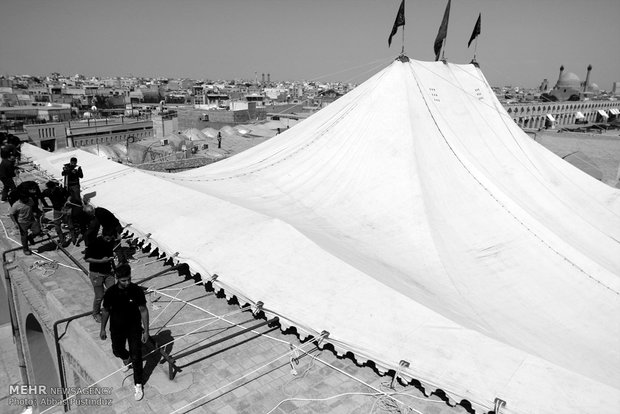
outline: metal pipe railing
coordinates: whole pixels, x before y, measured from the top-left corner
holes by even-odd
[[[6,282],[7,296],[13,339],[15,339],[16,343],[18,362],[22,379],[25,384],[23,385],[28,385],[29,383],[28,375],[25,363],[25,359],[21,340],[21,336],[18,319],[13,296],[12,284],[9,271],[7,267],[7,254],[22,249],[22,245],[5,251],[2,254],[3,268]]]
[[[85,316],[92,315],[92,310],[80,314],[71,316],[54,322],[53,328],[55,345],[56,351],[59,374],[60,380],[60,385],[62,392],[62,396],[65,413],[69,410],[69,405],[66,396],[66,384],[64,371],[64,367],[62,363],[62,355],[59,341],[60,341],[58,334],[58,325],[61,323],[68,322]]]

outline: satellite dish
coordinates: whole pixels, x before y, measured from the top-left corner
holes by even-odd
[[[97,107],[93,105],[91,108],[92,111],[95,112],[97,111]]]
[[[160,106],[164,106],[165,105],[165,101],[163,100],[161,101],[160,102]]]

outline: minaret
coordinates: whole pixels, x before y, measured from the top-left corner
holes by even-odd
[[[265,82],[265,75],[266,74],[262,73],[262,83],[264,86]]]
[[[590,73],[592,69],[592,65],[590,64],[587,68],[587,74],[583,89],[583,93],[585,94],[587,92],[588,86],[590,82]]]
[[[556,83],[556,87],[558,87],[559,84],[562,77],[563,71],[564,71],[564,67],[565,66],[561,65],[558,80]]]
[[[267,81],[270,85],[270,73],[268,73],[267,76]]]

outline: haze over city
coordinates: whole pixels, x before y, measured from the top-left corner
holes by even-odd
[[[0,75],[61,73],[100,76],[154,76],[223,79],[253,79],[256,73],[270,73],[273,80],[309,80],[361,82],[389,63],[400,52],[402,35],[400,29],[388,50],[387,39],[401,0],[375,0],[252,0],[209,1],[117,0],[100,1],[68,0],[9,0],[3,2],[0,17]],[[476,55],[490,84],[535,87],[545,78],[555,82],[561,64],[584,80],[587,64],[593,65],[592,80],[605,90],[611,90],[612,82],[620,80],[620,60],[617,55],[617,41],[620,37],[620,2],[613,0],[576,1],[526,0],[517,2],[482,0],[454,0],[452,4],[445,55],[450,62],[468,63],[474,54],[474,43],[468,50],[467,43],[478,14],[482,12],[482,32],[478,39]],[[405,53],[417,60],[434,60],[433,43],[447,2],[408,0],[406,4]]]

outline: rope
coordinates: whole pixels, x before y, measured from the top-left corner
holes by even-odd
[[[233,384],[238,382],[255,373],[270,365],[279,360],[289,355],[288,351],[285,353],[280,355],[276,358],[252,370],[232,381],[219,388],[216,389],[208,393],[177,409],[169,414],[174,414],[189,407],[215,393],[223,389],[228,387]]]
[[[166,310],[172,303],[175,303],[171,300],[161,311],[156,317],[152,319],[151,324],[155,322]],[[155,334],[156,335],[163,329],[163,325]],[[178,295],[182,292],[180,290],[175,297],[174,300],[176,300]]]
[[[189,321],[176,323],[174,324],[165,324],[161,326],[162,330],[164,327],[167,328],[181,326],[192,324],[194,323],[206,321],[215,319],[217,318],[212,317],[208,317],[206,318],[201,318]],[[156,329],[158,328],[152,327],[150,328],[152,329]]]
[[[372,396],[374,397],[382,395],[381,393],[374,393],[352,392],[346,392],[348,393],[343,393],[324,398],[288,398],[281,401],[269,411],[265,414],[270,414],[274,412],[278,407],[284,403],[289,401],[312,402],[317,402],[328,401],[333,399],[340,398],[346,396]]]
[[[37,260],[29,267],[29,271],[42,270],[41,278],[45,278],[53,275],[58,268],[59,267],[59,263],[55,261],[48,262],[41,260]]]
[[[56,263],[60,266],[81,272],[81,269],[68,265],[58,262],[43,255],[35,251],[32,251],[35,255],[49,262],[53,262]],[[0,220],[0,225],[2,225],[3,230],[5,234],[5,237],[9,240],[20,246],[22,246],[22,244],[9,236],[6,227],[3,222],[4,221]]]
[[[209,311],[189,302],[178,300],[185,303],[190,306],[200,310],[217,318],[233,326],[238,326],[236,327],[244,328],[243,326],[216,315]],[[288,345],[289,342],[271,336],[254,330],[249,332],[251,332],[255,334],[267,337],[275,341],[283,343]],[[173,298],[172,296],[160,291],[153,289],[149,289],[169,298]]]

